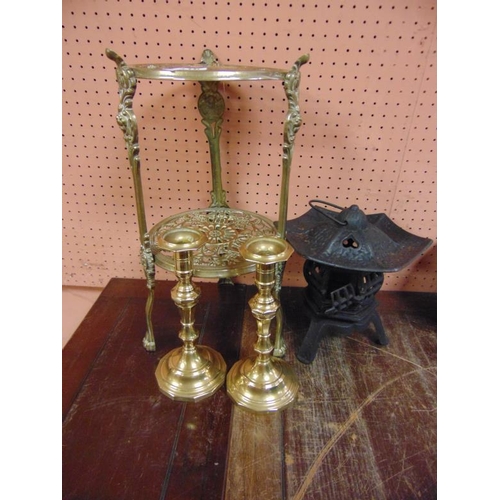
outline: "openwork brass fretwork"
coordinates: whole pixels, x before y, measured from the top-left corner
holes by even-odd
[[[258,339],[254,347],[257,354],[251,357],[239,361],[232,367],[227,376],[227,392],[231,399],[238,405],[254,412],[270,412],[284,409],[293,403],[298,393],[298,383],[295,375],[290,365],[283,360],[272,356],[273,345],[270,340],[271,333],[270,329],[271,323],[280,307],[278,300],[274,297],[273,290],[275,283],[275,265],[288,259],[293,251],[291,247],[285,240],[275,237],[257,237],[245,242],[241,248],[241,252],[244,258],[256,264],[256,274],[255,283],[259,291],[249,302],[251,310],[257,322],[257,333]]]
[[[174,264],[170,254],[166,254],[161,251],[156,243],[159,236],[167,230],[183,227],[191,227],[203,232],[207,238],[206,242],[200,250],[194,255],[194,267],[197,271],[197,276],[205,278],[229,278],[254,271],[256,265],[243,259],[239,251],[241,244],[248,239],[260,235],[276,235],[276,230],[273,224],[266,218],[248,211],[225,208],[206,208],[193,210],[174,215],[165,219],[156,225],[150,230],[152,250],[155,256],[156,265],[170,271],[174,271]]]
[[[193,265],[193,252],[201,247],[206,239],[204,234],[196,230],[185,228],[169,230],[158,239],[163,250],[174,252],[175,270],[178,281],[171,293],[172,299],[179,309],[181,318],[181,328],[179,336],[183,342],[183,346],[171,351],[161,359],[156,371],[156,378],[161,392],[175,400],[196,402],[209,396],[219,389],[224,382],[226,371],[226,365],[221,355],[216,351],[206,346],[194,345],[199,335],[194,326],[194,309],[199,300],[200,292],[199,288],[192,283]]]

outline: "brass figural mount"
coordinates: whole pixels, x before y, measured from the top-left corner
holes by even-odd
[[[152,319],[154,300],[156,266],[175,273],[179,281],[172,291],[172,298],[180,310],[182,327],[180,334],[183,346],[166,355],[157,368],[156,375],[160,390],[173,399],[196,401],[214,393],[224,382],[226,366],[220,354],[205,346],[195,346],[194,342],[198,336],[193,326],[194,309],[200,292],[192,283],[191,277],[227,279],[257,270],[258,295],[249,303],[258,325],[257,355],[254,361],[245,360],[232,371],[229,394],[237,404],[256,411],[273,411],[288,406],[297,394],[297,382],[287,364],[271,356],[273,349],[269,336],[269,324],[275,319],[274,355],[283,357],[286,351],[282,336],[283,322],[279,299],[285,261],[292,250],[285,241],[290,173],[296,135],[301,125],[299,103],[300,69],[309,59],[308,55],[301,56],[289,70],[228,65],[220,65],[212,51],[205,49],[199,64],[145,64],[129,65],[114,51],[106,49],[106,56],[115,62],[119,94],[117,122],[124,135],[134,187],[142,264],[148,290],[146,309],[146,332],[142,343],[148,352],[156,349]],[[170,216],[148,229],[142,185],[137,118],[133,110],[133,101],[139,79],[154,80],[198,81],[201,87],[198,108],[209,148],[212,178],[211,203],[206,209],[191,210]],[[225,103],[218,89],[220,81],[282,81],[288,106],[284,121],[278,217],[276,224],[261,215],[229,207],[221,176],[220,143]]]

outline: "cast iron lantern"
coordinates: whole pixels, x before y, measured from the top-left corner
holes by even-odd
[[[342,335],[348,334],[355,330],[365,329],[371,323],[375,325],[376,341],[383,346],[389,343],[376,308],[375,295],[383,284],[383,273],[396,272],[407,266],[431,246],[432,240],[411,234],[394,223],[383,213],[367,215],[356,205],[345,208],[321,200],[310,200],[310,211],[295,219],[287,222],[287,239],[299,255],[306,259],[304,266],[304,276],[308,284],[305,294],[307,309],[311,316],[311,323],[297,355],[299,360],[306,363],[313,361],[321,339],[327,331]],[[327,205],[340,211],[334,211],[318,205]]]

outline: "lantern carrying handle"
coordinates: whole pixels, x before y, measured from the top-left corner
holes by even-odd
[[[314,199],[308,202],[311,207],[326,217],[332,220],[340,225],[347,225],[347,222],[338,219],[332,215],[332,211],[330,211],[322,207],[314,205],[314,203],[319,203],[330,206],[336,208],[340,210],[344,210],[345,208],[332,203],[321,200]]]

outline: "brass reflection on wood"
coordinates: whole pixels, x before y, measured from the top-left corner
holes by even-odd
[[[239,361],[232,367],[227,376],[227,392],[230,397],[237,405],[255,412],[269,412],[281,410],[289,406],[295,401],[298,391],[298,382],[291,366],[283,360],[272,356],[273,345],[270,339],[270,325],[280,307],[278,300],[274,297],[273,290],[275,283],[275,265],[280,262],[284,262],[289,258],[293,251],[291,247],[285,240],[275,237],[257,237],[245,242],[241,248],[241,253],[245,259],[256,264],[256,274],[255,283],[259,292],[248,303],[257,322],[257,333],[258,339],[254,347],[257,354]]]
[[[165,233],[158,239],[158,243],[164,250],[174,252],[175,270],[178,282],[172,290],[171,295],[172,299],[180,311],[181,321],[181,328],[179,336],[184,345],[171,351],[161,359],[156,370],[156,378],[161,392],[175,400],[193,402],[206,398],[218,390],[224,383],[226,371],[226,365],[221,355],[210,347],[194,344],[199,335],[194,326],[194,309],[199,300],[200,292],[199,288],[192,283],[193,265],[193,252],[201,247],[206,239],[204,234],[196,230],[185,228],[178,228]]]

